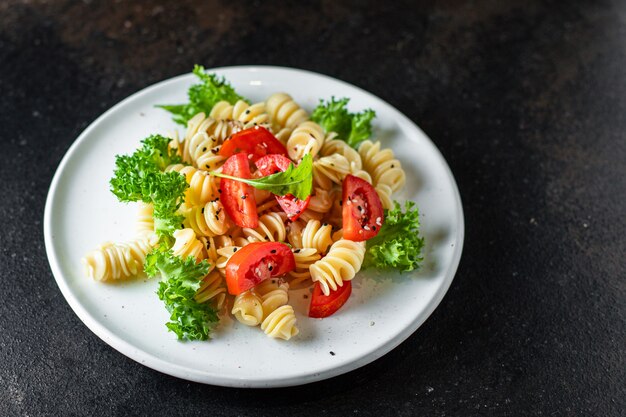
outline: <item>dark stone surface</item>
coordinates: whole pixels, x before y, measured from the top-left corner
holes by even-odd
[[[617,416],[625,414],[626,244],[626,7],[623,2],[538,2],[518,1],[464,2],[451,0],[402,6],[394,2],[375,2],[368,7],[332,2],[293,2],[280,8],[263,2],[170,2],[177,6],[148,3],[69,1],[9,1],[0,3],[0,136],[5,147],[1,155],[0,336],[0,415],[335,415],[499,415]],[[117,353],[88,330],[66,304],[49,270],[43,242],[42,221],[45,197],[56,166],[76,136],[103,111],[130,94],[157,81],[189,71],[195,62],[208,67],[255,63],[299,67],[327,74],[367,89],[391,103],[417,122],[440,148],[456,176],[464,203],[467,228],[465,249],[458,274],[446,298],[429,320],[403,344],[377,362],[343,376],[307,386],[276,390],[240,390],[194,384],[155,372]]]

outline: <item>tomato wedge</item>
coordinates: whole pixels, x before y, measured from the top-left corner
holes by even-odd
[[[366,181],[353,175],[347,175],[342,184],[342,207],[343,237],[350,240],[357,241],[363,241],[371,238],[377,235],[384,221],[384,214],[382,204],[378,195],[373,186]]]
[[[295,260],[293,254],[290,249],[286,244],[275,242],[254,242],[245,246],[232,255],[227,263],[225,272],[228,292],[233,295],[237,295],[247,290],[252,288],[268,278],[284,275],[295,268]]]
[[[264,176],[286,171],[291,163],[293,163],[290,159],[280,154],[270,154],[258,159],[255,163],[260,173]],[[310,195],[305,200],[301,200],[292,195],[281,196],[275,195],[276,199],[283,210],[286,213],[289,220],[294,221],[301,215],[308,206],[310,201]]]
[[[332,291],[328,296],[324,295],[319,282],[315,283],[308,314],[311,318],[322,318],[327,317],[333,314],[343,306],[350,297],[352,288],[351,281],[344,281],[343,286],[339,287],[336,291]]]
[[[220,188],[221,192],[220,199],[226,213],[237,225],[241,227],[254,228],[258,227],[258,216],[254,194],[254,189],[249,185],[238,181],[222,178],[220,182]],[[251,174],[247,155],[243,153],[239,153],[228,158],[224,164],[222,170],[224,174],[240,178],[251,178]]]
[[[287,155],[287,151],[284,145],[279,141],[265,128],[259,126],[255,126],[236,133],[229,139],[225,141],[219,151],[219,155],[226,157],[242,152],[249,155],[250,161],[253,162],[262,157],[269,154],[276,154]]]

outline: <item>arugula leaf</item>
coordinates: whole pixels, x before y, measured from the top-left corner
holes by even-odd
[[[209,174],[222,178],[225,178],[242,182],[250,185],[258,189],[269,191],[276,195],[282,196],[290,194],[301,200],[305,199],[311,194],[313,178],[313,161],[311,156],[307,154],[295,168],[292,162],[286,171],[277,173],[257,179],[248,179],[240,178],[213,171]]]
[[[195,258],[191,256],[185,259],[174,255],[171,250],[165,251],[157,249],[147,255],[144,268],[149,277],[160,273],[162,277],[157,293],[160,299],[164,301],[166,308],[170,313],[170,321],[166,323],[167,328],[176,334],[179,340],[205,340],[209,338],[211,330],[219,320],[216,310],[209,304],[196,302],[194,297],[201,284],[202,278],[208,273],[209,265],[206,260],[196,264]]]
[[[194,65],[193,73],[200,79],[201,83],[193,85],[189,88],[188,93],[189,102],[185,104],[173,105],[159,105],[155,106],[165,110],[173,114],[173,121],[179,124],[186,126],[189,119],[201,112],[203,112],[208,115],[216,103],[223,100],[233,104],[240,100],[248,101],[236,93],[234,89],[223,77],[219,77],[215,74],[207,74],[203,66]]]
[[[311,116],[311,119],[322,126],[328,132],[336,132],[339,139],[346,141],[352,147],[356,149],[361,142],[369,138],[372,132],[371,121],[375,117],[375,113],[372,109],[367,109],[359,113],[349,113],[347,109],[349,98],[336,99],[331,96],[331,100],[326,103],[320,99],[320,104],[315,108]]]
[[[419,236],[419,213],[415,203],[411,201],[406,201],[403,213],[399,203],[394,200],[394,209],[385,211],[385,221],[378,234],[373,238],[367,241],[364,267],[371,267],[381,269],[397,269],[403,272],[417,269],[423,260],[421,253],[424,245],[424,239]]]
[[[110,181],[111,191],[120,201],[125,202],[141,201],[153,204],[154,208],[155,228],[157,235],[164,240],[170,240],[172,232],[181,225],[182,216],[175,214],[184,199],[184,194],[188,186],[184,176],[176,172],[166,173],[162,172],[168,165],[180,162],[180,158],[176,151],[168,147],[170,139],[159,135],[152,135],[142,141],[143,146],[130,155],[116,156],[116,167],[113,177]]]

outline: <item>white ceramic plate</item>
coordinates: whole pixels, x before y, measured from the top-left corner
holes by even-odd
[[[404,274],[361,272],[353,282],[353,293],[346,305],[335,315],[322,320],[307,318],[308,300],[302,296],[309,290],[292,291],[289,300],[296,310],[300,335],[288,342],[267,338],[259,328],[249,328],[229,319],[225,320],[210,342],[180,342],[164,325],[169,315],[155,293],[157,280],[142,280],[114,285],[95,282],[84,276],[80,260],[84,254],[105,240],[120,241],[132,239],[137,207],[119,203],[109,191],[109,180],[113,172],[115,155],[133,152],[141,139],[152,133],[165,133],[178,128],[165,111],[155,108],[155,104],[185,103],[187,88],[197,80],[189,74],[161,82],[132,95],[103,114],[80,135],[64,157],[53,179],[47,200],[44,221],[45,242],[50,265],[58,285],[69,304],[84,323],[104,341],[125,355],[156,370],[185,379],[218,385],[244,387],[274,387],[304,384],[338,375],[367,364],[388,352],[412,334],[436,308],[452,282],[462,252],[464,223],[460,197],[453,177],[443,157],[424,133],[406,117],[384,101],[361,89],[329,77],[301,70],[260,66],[219,68],[215,72],[226,77],[239,93],[255,102],[265,100],[273,92],[286,91],[306,109],[313,110],[320,98],[349,97],[351,110],[356,111],[369,107],[376,111],[375,136],[386,147],[392,147],[407,173],[407,187],[395,198],[416,200],[421,210],[422,233],[426,240],[425,265],[418,273]]]

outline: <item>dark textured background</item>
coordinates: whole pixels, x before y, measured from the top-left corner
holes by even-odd
[[[402,6],[389,0],[370,5],[292,2],[282,7],[240,1],[178,2],[176,7],[147,2],[4,1],[0,5],[0,135],[4,147],[0,157],[1,210],[0,225],[0,415],[239,415],[488,415],[625,416],[626,242],[626,2],[540,2],[518,1],[465,2],[449,0]],[[163,375],[127,359],[93,335],[73,313],[57,288],[48,266],[42,235],[42,219],[47,189],[59,161],[77,135],[103,111],[130,94],[153,83],[189,71],[195,62],[209,67],[245,64],[270,64],[304,68],[333,76],[367,89],[400,109],[425,130],[446,157],[457,179],[464,204],[467,228],[465,250],[456,279],[440,307],[414,335],[384,358],[347,375],[303,387],[275,390],[242,390],[199,385]]]

